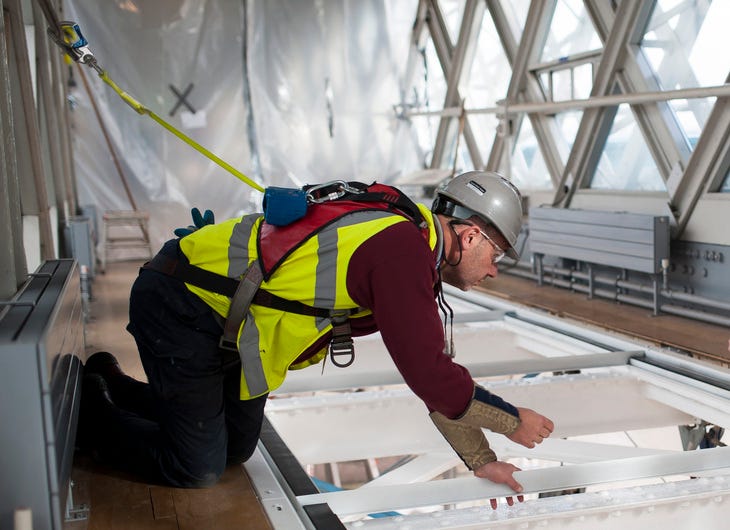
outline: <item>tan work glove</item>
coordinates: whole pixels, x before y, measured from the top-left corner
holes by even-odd
[[[486,428],[494,432],[509,435],[516,431],[520,425],[520,419],[498,408],[473,399],[465,411],[459,418],[451,419],[438,412],[433,412],[429,415],[437,428],[470,470],[476,470],[485,464],[498,460],[495,454],[491,449],[481,428]]]

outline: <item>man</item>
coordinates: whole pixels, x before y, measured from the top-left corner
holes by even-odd
[[[495,173],[470,172],[456,177],[438,190],[432,210],[412,203],[396,189],[376,184],[364,190],[341,182],[332,189],[311,188],[306,216],[285,226],[271,226],[260,213],[209,225],[182,238],[169,241],[136,280],[131,292],[129,332],[135,337],[149,386],[123,375],[112,354],[95,353],[86,364],[82,423],[97,425],[89,441],[100,457],[154,480],[181,487],[202,487],[216,483],[227,463],[246,461],[254,451],[260,431],[267,394],[282,383],[288,371],[327,361],[328,352],[333,365],[348,366],[354,358],[350,337],[379,331],[396,366],[413,392],[423,400],[435,425],[475,475],[522,491],[512,474],[518,468],[495,458],[481,429],[496,431],[529,448],[551,435],[553,423],[531,409],[517,408],[475,384],[468,371],[449,357],[452,337],[445,337],[438,304],[444,304],[440,280],[465,290],[498,273],[496,263],[505,255],[518,259],[516,244],[522,217],[520,194],[513,185]]]

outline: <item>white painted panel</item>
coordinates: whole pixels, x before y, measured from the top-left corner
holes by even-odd
[[[302,464],[309,464],[409,454],[420,454],[449,448],[428,417],[427,409],[420,400],[407,389],[383,390],[271,399],[267,405],[266,414],[274,427]],[[534,409],[550,417],[555,423],[554,438],[693,423],[694,417],[646,397],[646,383],[627,375],[626,370],[616,368],[598,373],[489,382],[483,382],[484,386],[515,405]],[[302,431],[328,433],[322,438],[301,436]]]

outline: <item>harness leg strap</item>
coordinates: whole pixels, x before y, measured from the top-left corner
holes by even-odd
[[[354,345],[351,334],[351,327],[347,316],[342,317],[336,317],[332,319],[333,326],[332,333],[332,338],[330,344],[330,357],[333,364],[340,368],[345,368],[350,366],[354,361]],[[339,361],[337,357],[348,356],[350,357],[343,361]]]

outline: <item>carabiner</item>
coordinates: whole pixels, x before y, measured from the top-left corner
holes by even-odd
[[[80,27],[75,21],[61,21],[55,31],[48,27],[47,32],[54,42],[60,47],[76,62],[89,65],[96,70],[99,75],[103,75],[103,71],[97,63],[96,59],[90,50],[88,41],[81,32]]]
[[[353,193],[357,194],[362,193],[362,190],[351,186],[345,181],[339,179],[310,187],[307,191],[306,196],[307,202],[317,204],[339,199],[348,193]],[[330,192],[329,188],[334,188]],[[315,192],[323,192],[320,194]]]

